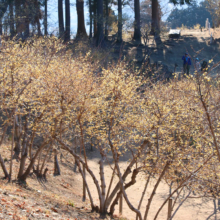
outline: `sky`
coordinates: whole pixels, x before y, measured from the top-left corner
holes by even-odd
[[[57,0],[49,0],[48,3],[48,19],[49,33],[51,33],[56,34],[58,31],[58,13],[57,4],[58,6]],[[76,4],[76,0],[70,0],[70,5],[71,5],[70,9],[71,17],[71,35],[75,35],[77,31],[77,19]],[[171,5],[169,2],[169,0],[161,0],[161,6],[163,10],[167,12],[162,18],[162,20],[166,20],[166,19],[171,11],[174,7],[172,3]],[[123,13],[125,13],[129,15],[132,19],[134,16],[134,15],[133,11],[130,6],[125,6],[127,7],[123,8]],[[85,21],[87,24],[89,17],[89,13],[88,8],[85,4],[84,10],[85,16]],[[86,29],[88,33],[89,30],[89,25],[86,24]],[[197,2],[200,2],[202,0],[197,0]],[[64,7],[64,14],[65,12],[65,5]],[[117,6],[116,8],[116,13],[117,11]]]

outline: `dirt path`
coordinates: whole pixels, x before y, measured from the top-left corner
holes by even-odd
[[[217,213],[215,217],[214,214],[210,219],[209,216],[213,214],[214,207],[212,199],[190,199],[184,203],[176,214],[174,219],[179,220],[202,220],[215,219],[220,219],[220,213]],[[153,220],[156,213],[158,209],[163,202],[169,193],[169,188],[165,183],[161,183],[157,191],[152,203],[149,215],[149,220]],[[139,176],[136,184],[132,187],[127,190],[128,196],[134,207],[137,207],[144,187],[145,181],[143,176]],[[99,159],[96,157],[98,156],[96,150],[90,154],[89,166],[94,172],[99,181],[99,170],[98,163]],[[73,185],[74,192],[82,193],[82,179],[79,173],[75,175],[76,179]],[[128,207],[124,200],[123,203],[123,216],[130,219],[136,219],[134,213]],[[146,207],[147,201],[154,186],[155,182],[156,181],[152,181],[149,186],[141,208],[141,210],[143,213]],[[95,186],[92,179],[87,175],[87,179],[90,187],[91,188],[91,192],[94,196],[94,200],[98,205],[98,199]],[[110,180],[112,173],[111,168],[106,164],[105,168],[106,188],[108,190],[108,184]],[[163,220],[167,219],[167,204],[159,215],[158,220]],[[125,161],[119,164],[122,170],[126,165],[127,161]],[[116,206],[116,213],[118,216],[118,206]],[[129,176],[125,182],[127,182],[130,180],[130,176]],[[114,178],[114,184],[116,183],[117,177]]]
[[[87,199],[84,203],[82,200],[82,180],[81,176],[78,172],[74,173],[74,160],[71,155],[65,153],[65,158],[60,162],[61,176],[53,177],[53,160],[49,161],[48,168],[47,182],[38,181],[34,175],[27,180],[28,190],[19,188],[15,185],[6,185],[2,182],[0,182],[0,219],[8,219],[12,218],[14,214],[25,217],[19,219],[100,219],[98,214],[90,212],[90,205]],[[174,219],[179,220],[205,220],[220,219],[220,213],[213,215],[214,206],[212,199],[189,199],[181,206]],[[167,196],[169,192],[169,188],[165,183],[161,183],[159,186],[151,206],[148,220],[153,220],[156,212]],[[128,197],[134,206],[137,207],[141,196],[145,181],[143,176],[138,176],[136,184],[127,190]],[[99,182],[99,167],[98,163],[99,159],[99,154],[96,150],[89,153],[89,166],[94,172]],[[98,204],[98,199],[96,189],[92,179],[91,179],[87,173],[87,179],[94,199],[94,203]],[[123,205],[123,216],[129,219],[135,219],[135,215],[128,207],[124,200]],[[147,201],[154,186],[155,181],[152,181],[149,186],[147,193],[144,198],[143,204],[140,211],[144,212],[147,202]],[[112,171],[105,161],[105,174],[107,189],[112,173]],[[163,220],[167,219],[167,204],[159,215],[158,220]],[[124,158],[120,164],[121,170],[126,166],[127,158]],[[115,214],[119,215],[117,205]],[[0,177],[4,176],[0,168]],[[115,177],[114,184],[116,183],[118,177]],[[131,179],[128,177],[126,181],[127,182]],[[10,163],[6,163],[7,167]],[[106,220],[111,218],[106,217]]]
[[[183,65],[182,57],[187,50],[192,60],[192,65],[190,69],[190,73],[193,74],[195,70],[194,63],[195,58],[198,57],[201,63],[204,60],[208,61],[213,59],[212,65],[220,61],[220,55],[219,57],[220,49],[220,28],[214,29],[216,30],[211,29],[209,34],[209,31],[204,29],[201,33],[201,29],[193,30],[181,30],[181,37],[178,39],[169,39],[168,34],[169,33],[161,34],[162,45],[158,49],[155,44],[152,36],[149,36],[149,41],[147,46],[150,57],[151,64],[159,61],[163,64],[167,65],[171,71],[174,71],[175,64],[177,64],[176,73],[182,73],[182,63]],[[130,40],[122,45],[115,45],[114,50],[115,52],[113,56],[117,59],[119,55],[123,50],[123,55],[127,60],[135,62],[140,66],[141,65],[145,55],[145,47]],[[220,71],[220,65],[211,73],[214,75]],[[214,39],[214,43],[210,45],[210,34],[211,32]]]

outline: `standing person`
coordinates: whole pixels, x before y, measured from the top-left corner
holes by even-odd
[[[183,69],[184,75],[186,72],[188,76],[189,74],[189,72],[191,64],[191,60],[187,52],[186,51],[185,56],[182,57],[183,63]]]
[[[199,58],[196,58],[195,61],[195,66],[197,73],[199,73],[201,69],[201,65],[199,61]]]

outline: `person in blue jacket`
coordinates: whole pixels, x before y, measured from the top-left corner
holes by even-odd
[[[185,74],[189,75],[189,72],[191,64],[191,60],[187,52],[186,51],[185,56],[182,57],[183,63],[183,70],[184,74],[187,73]]]

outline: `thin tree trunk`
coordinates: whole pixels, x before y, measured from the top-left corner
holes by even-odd
[[[98,23],[97,27],[98,25],[97,33],[96,46],[98,46],[103,47],[105,43],[104,40],[103,25],[103,0],[97,0],[97,22],[98,20],[97,25]]]
[[[30,30],[29,27],[29,19],[26,15],[25,22],[25,28],[24,37],[25,39],[29,37]]]
[[[91,0],[89,0],[89,13],[90,25],[89,38],[92,38],[92,4]]]
[[[20,151],[21,147],[21,143],[22,131],[21,125],[22,121],[21,116],[17,117],[19,116],[14,116],[16,117],[15,120],[16,120],[15,123],[15,132],[14,137],[15,143],[15,147],[14,149],[15,153],[13,157],[14,158],[18,158],[21,150]],[[19,125],[19,120],[18,120],[20,117],[20,123]]]
[[[10,37],[13,38],[15,33],[14,26],[14,16],[13,3],[11,0],[9,4],[9,8],[10,22]]]
[[[66,42],[70,41],[70,0],[65,0],[65,37],[64,41]]]
[[[138,174],[140,170],[140,168],[136,168],[138,169],[134,169],[132,174],[131,181],[129,183],[125,184],[124,188],[125,190],[136,183],[136,177]],[[120,190],[117,195],[112,204],[110,208],[110,212],[112,216],[114,213],[115,208],[114,210],[114,208],[117,203],[118,205],[118,202],[122,195],[122,190]]]
[[[131,173],[131,169],[136,162],[138,157],[139,157],[145,147],[150,147],[150,142],[147,140],[146,139],[140,147],[140,150],[138,152],[133,158],[130,163],[127,167],[122,177],[122,180],[125,181],[126,177]],[[117,184],[111,193],[106,202],[106,208],[107,210],[110,204],[111,204],[112,200],[117,192],[120,188],[120,183],[117,183]]]
[[[85,166],[87,171],[90,175],[92,178],[97,189],[98,194],[99,198],[100,201],[101,199],[101,192],[99,184],[94,174],[89,168],[90,167],[86,166],[85,162],[72,150],[58,138],[55,137],[56,140],[61,144],[63,148],[69,152],[69,153],[73,155],[77,163],[78,167],[79,165],[79,163],[77,161],[78,161],[83,165]],[[85,179],[84,175],[81,176]]]
[[[170,219],[167,220],[172,220],[179,209],[187,199],[190,195],[192,191],[189,191],[188,195],[183,199],[176,209],[173,214],[170,218]]]
[[[58,0],[58,13],[59,27],[59,37],[62,38],[64,37],[64,27],[63,12],[63,0]]]
[[[96,39],[97,35],[97,0],[94,0],[94,1],[93,5],[94,3],[93,8],[94,8],[93,17],[93,21],[94,29],[93,27],[94,31],[94,36]]]
[[[91,194],[89,188],[84,174],[81,168],[79,160],[77,159],[76,161],[79,168],[79,170],[83,178],[83,180],[85,184],[89,197],[91,205],[92,210],[96,209],[95,208]]]
[[[104,207],[105,205],[105,212],[107,212],[106,205],[107,200],[110,192],[113,180],[114,179],[115,171],[116,168],[114,167],[112,175],[109,186],[108,191],[106,197]]]
[[[77,33],[77,37],[87,36],[86,30],[85,27],[84,12],[84,0],[77,0],[76,2],[77,14],[78,20]]]
[[[25,172],[19,179],[21,181],[26,181],[27,178],[30,173],[30,172],[33,167],[37,157],[38,157],[39,154],[43,149],[49,142],[50,141],[45,141],[38,149],[31,161],[28,167]]]
[[[118,0],[118,31],[117,42],[121,43],[122,41],[122,0]]]
[[[109,0],[105,0],[105,39],[108,39],[108,26],[109,12],[108,3],[109,5]]]
[[[41,31],[40,22],[38,18],[37,23],[38,36],[41,36],[42,35]]]
[[[27,157],[27,148],[26,143],[24,143],[23,150],[22,149],[22,154],[21,158],[19,171],[18,175],[18,179],[22,176],[25,168],[25,164]]]
[[[114,158],[117,171],[118,171],[120,186],[123,196],[129,208],[137,214],[140,220],[142,220],[142,218],[141,214],[139,210],[133,207],[133,206],[128,199],[127,194],[126,194],[124,186],[123,187],[124,182],[121,175],[119,166],[116,160],[116,158]]]
[[[112,143],[110,137],[110,132],[109,130],[108,139],[109,143],[113,157],[115,166],[118,174],[120,187],[121,190],[124,198],[129,208],[137,214],[140,220],[142,220],[142,216],[141,213],[138,209],[134,208],[132,204],[130,202],[125,191],[124,185],[124,181],[122,177],[118,163],[118,159],[116,154]],[[133,182],[132,180],[131,182]]]
[[[4,173],[5,177],[5,178],[9,178],[9,175],[4,163],[4,161],[1,156],[1,153],[0,156],[0,163]],[[8,126],[9,125],[5,125],[1,139],[0,143],[0,147],[2,144],[4,139]]]
[[[19,0],[15,0],[15,19],[16,29],[16,33],[17,35],[20,31],[19,29],[20,23],[20,17],[19,19],[20,15],[20,5]]]
[[[154,220],[156,220],[160,212],[164,206],[168,201],[178,190],[179,189],[184,186],[187,181],[190,180],[191,177],[197,173],[198,173],[199,170],[213,158],[214,154],[210,155],[206,161],[199,167],[193,172],[191,172],[189,176],[184,179],[180,184],[167,198],[163,203],[159,209],[158,210],[154,218]]]
[[[3,30],[2,19],[0,19],[0,35],[4,34],[3,33]]]
[[[158,0],[152,0],[152,17],[151,30],[151,34],[153,35],[157,34],[155,35],[159,35],[160,31],[160,26],[159,11],[159,5]]]
[[[1,157],[1,153],[0,156],[0,163],[5,176],[5,178],[9,178],[9,175],[7,170],[5,166],[3,158]]]
[[[80,155],[81,153],[81,148],[83,148],[84,154],[84,158],[86,166],[87,166],[87,161],[86,152],[84,140],[83,129],[82,124],[80,120],[80,117],[78,120],[80,127],[80,136],[81,142]]]
[[[140,0],[134,0],[134,5],[135,15],[135,19],[134,34],[134,40],[141,41],[141,37],[140,24]]]
[[[54,176],[61,175],[59,164],[57,156],[57,150],[54,150]]]
[[[215,134],[213,127],[213,126],[210,114],[209,113],[207,106],[204,100],[200,84],[199,82],[199,92],[198,90],[200,98],[200,99],[206,114],[207,119],[209,127],[213,140],[214,144],[217,154],[217,156],[220,163],[220,152],[219,148]]]
[[[104,214],[105,212],[105,206],[104,208],[105,200],[105,191],[106,187],[104,174],[103,159],[101,159],[99,163],[100,163],[100,172],[101,188],[102,192],[101,196],[100,205],[100,213]]]
[[[147,180],[143,191],[142,194],[138,207],[139,211],[140,210],[142,203],[144,197],[149,183],[151,176],[151,175],[150,173]],[[138,214],[136,217],[136,220],[138,220]]]
[[[12,175],[13,161],[13,156],[14,142],[14,137],[15,123],[15,115],[13,118],[13,123],[12,130],[13,128],[12,133],[12,139],[11,154],[10,168],[9,177],[9,181],[11,181]]]
[[[149,213],[151,203],[156,192],[158,186],[162,179],[162,178],[164,175],[169,165],[168,161],[165,166],[164,167],[164,168],[157,181],[152,192],[147,204],[145,213],[144,218],[144,220],[146,220],[148,215],[148,211]]]
[[[45,5],[44,19],[44,35],[47,36],[48,35],[47,24],[47,16],[48,12],[47,7],[47,0],[45,0],[45,4],[44,7]]]
[[[46,164],[49,153],[53,146],[52,147],[52,143],[51,145],[48,149],[48,151],[47,151],[43,162],[41,167],[40,172],[40,173],[38,174],[43,175],[42,173],[45,165]]]

